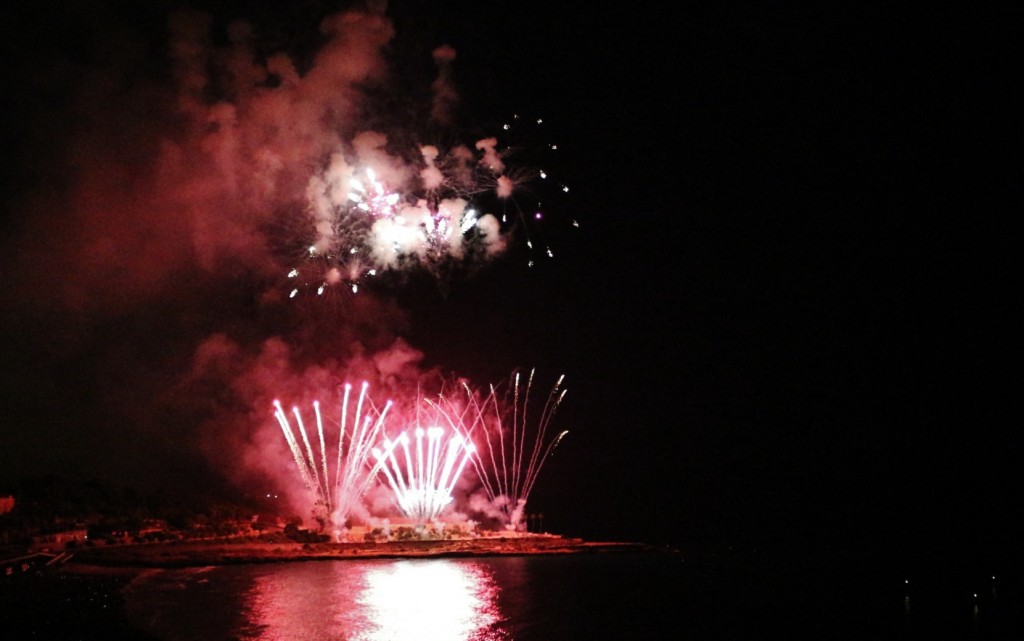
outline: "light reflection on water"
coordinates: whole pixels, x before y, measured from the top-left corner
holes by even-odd
[[[123,594],[128,623],[160,641],[396,641],[430,639],[463,641],[621,641],[625,639],[738,639],[785,638],[902,640],[944,638],[1021,639],[1024,587],[1002,578],[997,599],[991,575],[985,577],[987,592],[977,588],[965,594],[962,577],[914,583],[893,582],[889,563],[852,569],[830,565],[826,574],[787,558],[748,558],[749,563],[684,563],[678,556],[655,554],[584,554],[441,559],[396,559],[290,562],[193,569],[148,571],[135,580]],[[37,638],[101,638],[76,630],[74,634],[41,635]]]
[[[347,572],[335,563],[318,567],[311,562],[281,567],[281,571],[260,573],[255,578],[251,587],[245,592],[241,608],[244,626],[241,638],[256,641],[282,641],[290,639],[349,638],[348,629],[359,629],[364,625],[357,610],[355,597],[363,582],[361,572]]]
[[[365,576],[367,587],[359,599],[368,618],[366,633],[355,638],[377,641],[397,639],[413,639],[449,641],[485,638],[484,634],[499,617],[497,609],[497,589],[491,577],[482,566],[475,564],[456,564],[443,559],[430,562],[402,561],[369,570]]]
[[[498,598],[500,592],[489,565],[465,560],[431,559],[286,563],[259,566],[153,572],[140,579],[129,591],[129,617],[133,625],[163,640],[238,639],[248,641],[295,641],[307,640],[395,641],[409,639],[428,641],[500,641],[511,637],[500,628],[502,618]]]

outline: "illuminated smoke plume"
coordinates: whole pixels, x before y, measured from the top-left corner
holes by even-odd
[[[51,153],[63,165],[42,177],[48,185],[17,204],[27,217],[7,259],[21,275],[12,294],[45,299],[45,304],[105,309],[142,304],[186,283],[231,281],[244,272],[263,305],[290,296],[325,294],[332,287],[358,293],[366,281],[387,271],[482,265],[505,252],[516,238],[532,246],[525,223],[538,230],[538,199],[531,186],[546,183],[544,166],[517,163],[504,130],[466,136],[453,122],[455,49],[444,44],[422,55],[434,57],[437,77],[423,80],[433,94],[421,107],[423,118],[388,117],[376,99],[393,80],[384,52],[397,35],[384,13],[352,10],[325,17],[319,24],[320,47],[311,52],[266,51],[258,36],[262,27],[240,19],[219,27],[211,15],[191,10],[168,17],[169,46],[148,53],[170,67],[168,74],[150,74],[136,51],[93,56],[108,66],[78,70],[61,89],[74,113],[54,116],[52,122],[83,124],[67,133]],[[38,257],[59,255],[59,264],[39,270]],[[113,47],[116,39],[95,46]]]
[[[516,162],[522,148],[509,142],[526,119],[512,117],[509,128],[463,135],[455,117],[454,48],[442,45],[421,53],[435,62],[418,119],[389,113],[376,98],[388,91],[418,96],[414,87],[396,87],[386,53],[399,35],[383,11],[351,10],[324,17],[309,37],[266,37],[275,25],[192,11],[175,13],[156,26],[131,24],[115,10],[76,10],[73,47],[62,41],[37,55],[23,54],[10,65],[19,71],[9,84],[31,86],[41,95],[26,106],[21,150],[32,148],[30,171],[14,196],[4,195],[8,211],[0,253],[6,286],[0,294],[5,332],[23,339],[5,348],[1,384],[36,417],[31,432],[48,444],[45,463],[174,488],[183,476],[201,485],[201,461],[215,475],[247,489],[265,489],[299,498],[281,512],[309,514],[308,492],[324,469],[306,447],[291,406],[309,414],[314,400],[337,401],[344,381],[366,381],[379,397],[411,398],[429,372],[421,367],[422,354],[402,340],[412,321],[390,296],[400,282],[386,277],[420,269],[442,279],[448,266],[480,267],[526,243],[530,262],[539,231],[539,190],[563,193],[563,186],[546,178],[543,162]],[[319,491],[331,522],[365,514],[335,480]],[[346,304],[338,315],[313,316],[289,297],[318,300],[332,292],[345,294]],[[278,397],[301,457],[282,436],[283,427],[267,410]],[[76,439],[63,438],[64,416],[77,416]],[[27,450],[0,448],[0,466]],[[307,467],[305,480],[295,473],[298,462]],[[324,410],[324,437],[333,429]]]
[[[378,486],[371,450],[382,442],[388,424],[406,425],[409,405],[420,387],[438,375],[422,365],[423,354],[399,339],[370,351],[360,343],[350,344],[347,352],[338,356],[306,355],[277,337],[256,346],[249,346],[222,335],[210,338],[196,351],[191,374],[173,392],[169,399],[196,409],[200,428],[194,439],[211,463],[236,486],[248,488],[264,488],[282,496],[281,514],[298,516],[315,527],[340,535],[354,522],[366,523],[371,517],[371,499]]]

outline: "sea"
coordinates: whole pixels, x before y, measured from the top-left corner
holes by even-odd
[[[116,584],[116,594],[77,592],[92,605],[69,610],[66,604],[41,605],[21,589],[5,593],[23,604],[6,612],[0,638],[12,641],[23,639],[131,639],[135,641],[531,641],[655,639],[705,640],[810,639],[1022,639],[1024,604],[1020,574],[995,575],[983,567],[900,567],[893,562],[823,563],[753,554],[691,560],[677,551],[651,549],[626,552],[514,556],[300,561],[143,570]],[[77,576],[79,581],[102,581],[102,577]]]

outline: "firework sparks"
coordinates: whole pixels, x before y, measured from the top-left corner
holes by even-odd
[[[415,441],[415,455],[411,453],[408,432],[403,432],[395,441],[385,440],[383,449],[375,448],[373,452],[381,472],[385,477],[396,498],[397,505],[405,515],[424,523],[437,518],[452,501],[452,492],[475,448],[453,429],[446,434],[442,427],[433,426],[428,428],[417,427],[413,430]],[[402,456],[396,456],[395,452],[400,446]]]
[[[417,414],[394,439],[388,436],[385,423],[393,404],[390,400],[379,411],[368,398],[366,382],[355,399],[351,399],[351,385],[345,384],[337,434],[326,432],[319,402],[313,402],[317,432],[311,435],[297,406],[288,414],[277,400],[274,413],[292,453],[300,478],[312,496],[314,516],[323,529],[330,524],[337,536],[343,536],[348,519],[375,481],[390,491],[394,504],[402,514],[423,525],[442,516],[454,503],[453,491],[467,468],[472,468],[490,503],[486,509],[468,508],[500,519],[504,529],[521,530],[525,507],[543,466],[568,431],[554,432],[550,426],[567,391],[560,389],[564,377],[559,378],[542,404],[533,402],[534,370],[524,379],[515,371],[507,388],[491,385],[486,394],[461,381],[457,388],[442,389],[436,397],[419,397],[414,404]],[[330,452],[337,450],[332,472]]]
[[[553,259],[554,253],[549,243],[541,232],[545,218],[545,207],[540,199],[533,200],[530,207],[521,204],[513,195],[522,191],[534,196],[532,187],[539,177],[541,183],[546,183],[548,191],[554,185],[557,194],[569,194],[569,188],[566,184],[550,179],[549,171],[543,167],[513,164],[506,166],[502,164],[502,171],[495,181],[495,191],[503,203],[501,221],[503,225],[511,225],[510,215],[517,220],[529,252],[528,265],[533,268],[537,252],[542,252],[542,256]],[[510,137],[522,135],[520,131],[530,125],[534,130],[541,131],[545,122],[540,118],[531,121],[514,114],[510,123],[503,124],[503,129]],[[510,142],[500,157],[507,159],[512,158],[525,149],[523,145],[515,145]],[[540,150],[549,153],[557,152],[558,144],[548,142],[538,146]],[[573,228],[579,228],[577,220],[571,220]]]
[[[454,429],[470,437],[477,432],[482,432],[485,447],[479,448],[471,459],[475,471],[491,503],[498,510],[508,530],[516,530],[521,526],[527,501],[543,465],[568,431],[555,432],[549,428],[566,391],[560,389],[564,376],[560,377],[539,409],[531,401],[534,373],[532,369],[524,385],[518,372],[513,373],[511,390],[501,394],[498,387],[492,385],[488,394],[484,395],[461,384],[466,397],[441,395],[434,405]]]
[[[471,145],[458,144],[446,150],[434,145],[422,145],[393,156],[383,152],[389,140],[382,134],[356,136],[353,154],[334,153],[327,167],[310,178],[306,191],[307,207],[313,219],[313,236],[298,262],[288,273],[289,297],[310,293],[321,296],[340,286],[355,294],[367,276],[408,269],[438,270],[442,265],[483,263],[507,251],[512,235],[520,236],[528,251],[528,265],[533,266],[536,255],[552,258],[554,254],[542,231],[546,219],[544,206],[535,194],[555,188],[557,194],[568,193],[568,186],[551,179],[549,169],[520,164],[516,157],[525,151],[552,153],[558,145],[514,145],[497,137],[481,138]],[[508,138],[521,127],[523,121],[517,114],[504,128]]]
[[[393,402],[389,401],[379,411],[367,397],[368,384],[364,382],[361,387],[354,408],[350,408],[351,384],[345,383],[342,398],[342,406],[337,433],[337,451],[332,482],[328,452],[334,449],[328,447],[319,401],[313,401],[319,449],[319,458],[311,442],[299,408],[291,408],[295,425],[294,429],[280,401],[274,400],[274,413],[292,453],[301,479],[312,496],[314,517],[325,528],[329,522],[337,534],[343,533],[349,516],[374,479],[378,467],[369,464],[369,454],[383,431],[384,421]]]

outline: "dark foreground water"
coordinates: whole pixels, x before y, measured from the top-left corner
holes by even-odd
[[[794,562],[757,556],[695,561],[670,553],[632,553],[610,554],[434,559],[296,562],[144,571],[135,577],[83,576],[26,580],[22,589],[5,588],[4,627],[0,639],[155,639],[173,641],[413,640],[417,641],[500,640],[535,641],[633,639],[1021,639],[1024,606],[1019,575],[991,576],[989,568],[934,565],[895,569],[895,564]]]

